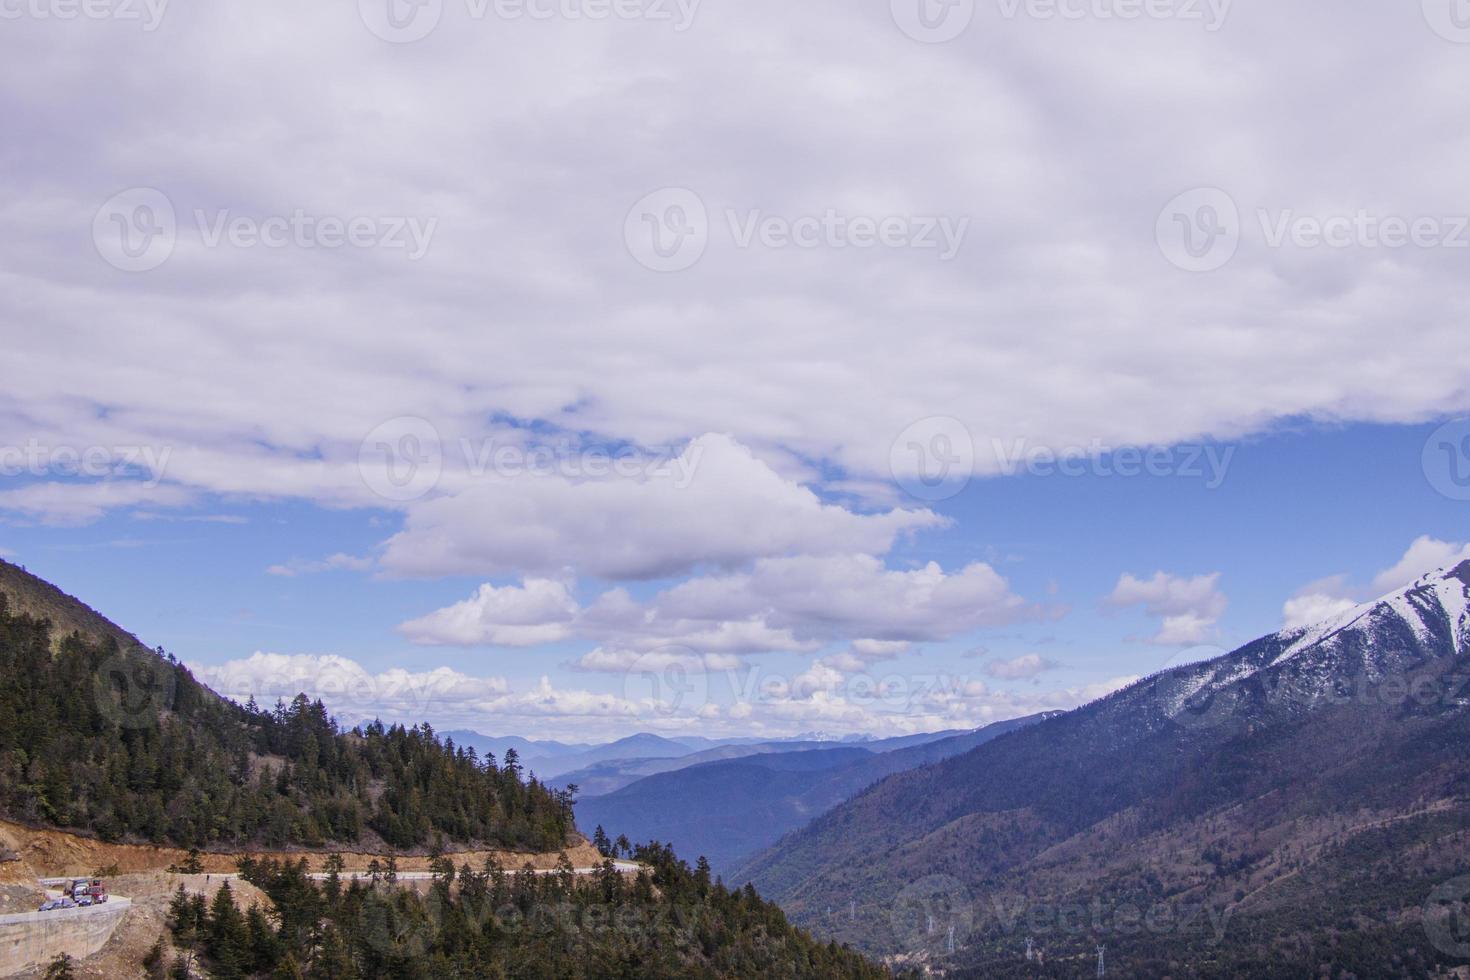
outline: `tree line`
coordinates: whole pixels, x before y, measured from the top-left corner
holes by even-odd
[[[270,897],[270,908],[255,904],[242,911],[228,882],[210,900],[179,887],[168,917],[171,942],[159,941],[143,964],[151,977],[187,976],[205,972],[219,980],[264,977],[319,980],[434,980],[463,977],[571,980],[758,977],[795,980],[879,980],[892,974],[844,947],[818,941],[791,925],[778,907],[760,899],[752,888],[732,889],[711,878],[705,861],[692,869],[663,844],[649,843],[626,852],[645,867],[630,878],[608,856],[594,874],[577,874],[564,852],[555,871],[539,874],[527,866],[512,873],[490,858],[478,870],[440,856],[424,892],[393,883],[386,872],[344,881],[340,857],[327,860],[325,880],[313,880],[304,861],[243,858],[240,876]]]
[[[396,849],[423,847],[438,839],[538,851],[561,849],[574,829],[572,807],[575,789],[554,790],[526,777],[512,749],[501,762],[439,738],[428,724],[407,727],[376,722],[344,731],[321,703],[301,695],[267,709],[220,698],[164,650],[122,649],[115,638],[94,639],[73,632],[53,648],[50,622],[11,612],[5,594],[0,593],[0,777],[0,814],[20,822],[90,832],[107,841],[138,840],[184,847],[319,846],[362,841],[371,832]]]

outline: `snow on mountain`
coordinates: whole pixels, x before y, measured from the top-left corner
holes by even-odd
[[[1470,561],[1452,568],[1433,571],[1407,586],[1310,627],[1284,630],[1264,637],[1220,658],[1174,669],[1137,685],[1135,697],[1149,697],[1166,718],[1185,727],[1213,727],[1231,718],[1246,719],[1252,711],[1295,712],[1312,709],[1328,699],[1345,697],[1390,677],[1406,678],[1413,672],[1442,658],[1461,655],[1470,650]]]

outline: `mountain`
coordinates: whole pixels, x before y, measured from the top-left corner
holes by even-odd
[[[830,748],[839,745],[853,746],[875,753],[932,742],[964,734],[959,730],[878,739],[867,736],[851,736],[839,739],[798,736],[790,740],[756,741],[743,740],[714,743],[715,747],[679,756],[629,759],[613,759],[575,770],[563,772],[545,781],[554,788],[565,789],[575,784],[583,797],[607,795],[644,777],[714,761],[775,753],[785,753]],[[681,738],[680,743],[689,743],[691,739]]]
[[[514,749],[521,763],[526,769],[542,775],[557,769],[557,760],[578,755],[597,747],[593,744],[577,743],[565,743],[553,740],[537,740],[514,736],[489,736],[470,730],[451,730],[439,733],[444,737],[465,748],[472,748],[483,757],[491,753],[498,759],[503,759],[508,749]]]
[[[116,625],[89,606],[42,579],[29,573],[22,567],[0,559],[0,593],[7,597],[11,613],[48,621],[51,625],[51,642],[57,648],[67,636],[76,632],[93,641],[113,640],[123,650],[144,646],[136,636]]]
[[[1109,968],[1123,976],[1420,976],[1463,963],[1470,950],[1458,936],[1455,903],[1469,896],[1470,814],[1470,569],[1469,561],[1310,628],[1274,632],[1216,660],[1169,670],[1073,712],[1036,724],[944,761],[889,777],[785,838],[741,867],[731,880],[753,882],[803,923],[877,953],[961,977],[1073,976],[1090,971],[1097,946],[1104,944]],[[1027,956],[1028,941],[1045,957],[1046,968]]]
[[[451,750],[426,726],[370,726],[343,732],[321,704],[301,696],[271,709],[237,705],[203,686],[174,658],[146,648],[131,635],[71,596],[13,565],[0,561],[0,736],[0,817],[94,834],[105,839],[204,847],[352,845],[406,849],[431,845],[436,839],[545,851],[560,848],[575,834],[569,797],[523,777],[517,768],[485,766],[464,750]]]
[[[440,842],[550,852],[577,842],[569,798],[529,779],[515,766],[487,766],[464,744],[453,748],[426,726],[339,730],[322,704],[299,697],[270,711],[233,703],[198,683],[175,658],[146,648],[100,614],[22,569],[0,561],[0,804],[4,818],[119,841],[152,842],[242,852],[291,844],[326,851],[341,843],[398,850]],[[882,980],[892,973],[835,944],[818,943],[750,889],[729,890],[655,841],[621,853],[640,865],[632,874],[608,860],[592,875],[577,875],[563,853],[558,873],[539,875],[486,860],[479,869],[438,857],[426,893],[388,881],[313,881],[300,861],[241,856],[240,877],[269,896],[271,908],[239,908],[226,881],[210,901],[180,884],[166,916],[177,955],[161,939],[129,975],[372,977],[820,977],[835,980]],[[119,930],[143,958],[148,925],[134,915]],[[623,749],[660,750],[650,736],[635,738]]]
[[[911,744],[917,736],[858,743],[795,743],[792,751],[779,744],[738,757],[702,763],[648,776],[606,795],[583,797],[575,806],[583,827],[602,826],[609,836],[625,835],[631,840],[657,839],[670,842],[680,854],[705,856],[716,871],[721,873],[884,776],[961,753],[996,737],[1043,719],[1043,715],[999,723],[959,735]],[[895,743],[906,747],[882,750]]]

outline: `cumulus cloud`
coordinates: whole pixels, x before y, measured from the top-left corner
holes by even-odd
[[[1341,614],[1364,602],[1403,588],[1422,576],[1437,569],[1451,567],[1470,558],[1470,543],[1445,541],[1426,534],[1415,539],[1396,562],[1376,574],[1368,586],[1353,585],[1346,574],[1335,575],[1307,584],[1285,602],[1283,608],[1283,627],[1289,629],[1306,627]]]
[[[812,491],[783,476],[729,436],[706,435],[692,441],[672,467],[641,479],[614,477],[578,481],[557,477],[489,477],[455,494],[423,503],[409,511],[404,529],[388,541],[381,562],[387,572],[403,575],[496,574],[514,572],[546,574],[573,568],[579,574],[612,579],[644,579],[665,577],[702,567],[733,567],[757,558],[795,554],[823,556],[853,552],[884,554],[900,532],[942,526],[939,516],[924,510],[896,510],[864,515],[821,501]]]
[[[520,586],[495,587],[486,583],[470,598],[400,625],[397,630],[416,644],[476,646],[482,645],[532,646],[560,641],[571,635],[573,622],[580,611],[579,605],[563,581],[533,578],[524,580]]]
[[[975,563],[948,574],[936,562],[914,570],[891,570],[873,556],[849,555],[829,558],[807,556],[760,560],[747,572],[690,578],[640,604],[624,588],[609,590],[583,609],[560,582],[528,580],[522,588],[482,586],[472,598],[400,625],[399,631],[414,641],[427,644],[489,645],[517,640],[515,646],[553,642],[574,636],[594,640],[614,649],[643,653],[677,646],[696,653],[740,655],[779,651],[808,653],[832,642],[849,642],[850,648],[831,663],[870,663],[900,655],[916,640],[943,640],[971,630],[1040,616],[1043,612],[1012,592],[1006,580],[987,565]],[[602,669],[603,656],[582,659],[584,669]]]
[[[1149,641],[1161,645],[1184,645],[1200,643],[1212,635],[1215,625],[1226,609],[1228,598],[1217,588],[1220,572],[1192,577],[1175,576],[1159,570],[1151,579],[1140,579],[1125,572],[1104,604],[1119,609],[1142,605],[1147,615],[1161,619],[1160,629]]]
[[[661,615],[692,619],[720,619],[758,615],[775,627],[790,627],[802,634],[893,642],[941,640],[975,628],[1013,622],[1039,615],[1040,611],[1012,592],[1006,580],[985,563],[973,563],[951,574],[933,562],[914,570],[893,570],[871,555],[851,555],[825,558],[804,556],[757,561],[750,572],[692,579],[671,588],[659,596],[658,608]]]
[[[1444,541],[1425,534],[1413,541],[1402,557],[1393,565],[1377,573],[1370,587],[1379,594],[1385,594],[1403,587],[1430,571],[1453,566],[1470,559],[1470,543]]]
[[[373,674],[353,659],[337,655],[255,653],[247,658],[229,661],[220,665],[189,665],[198,678],[221,694],[243,702],[253,696],[263,706],[301,694],[324,701],[333,712],[355,717],[379,712],[399,717],[420,718],[449,704],[471,704],[502,696],[508,692],[507,681],[498,677],[475,678],[443,666],[427,672],[412,672],[398,667]]]

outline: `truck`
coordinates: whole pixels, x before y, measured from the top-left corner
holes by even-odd
[[[72,898],[78,905],[85,906],[104,903],[108,900],[108,893],[104,882],[99,878],[78,877],[70,880],[63,888],[64,894]]]

